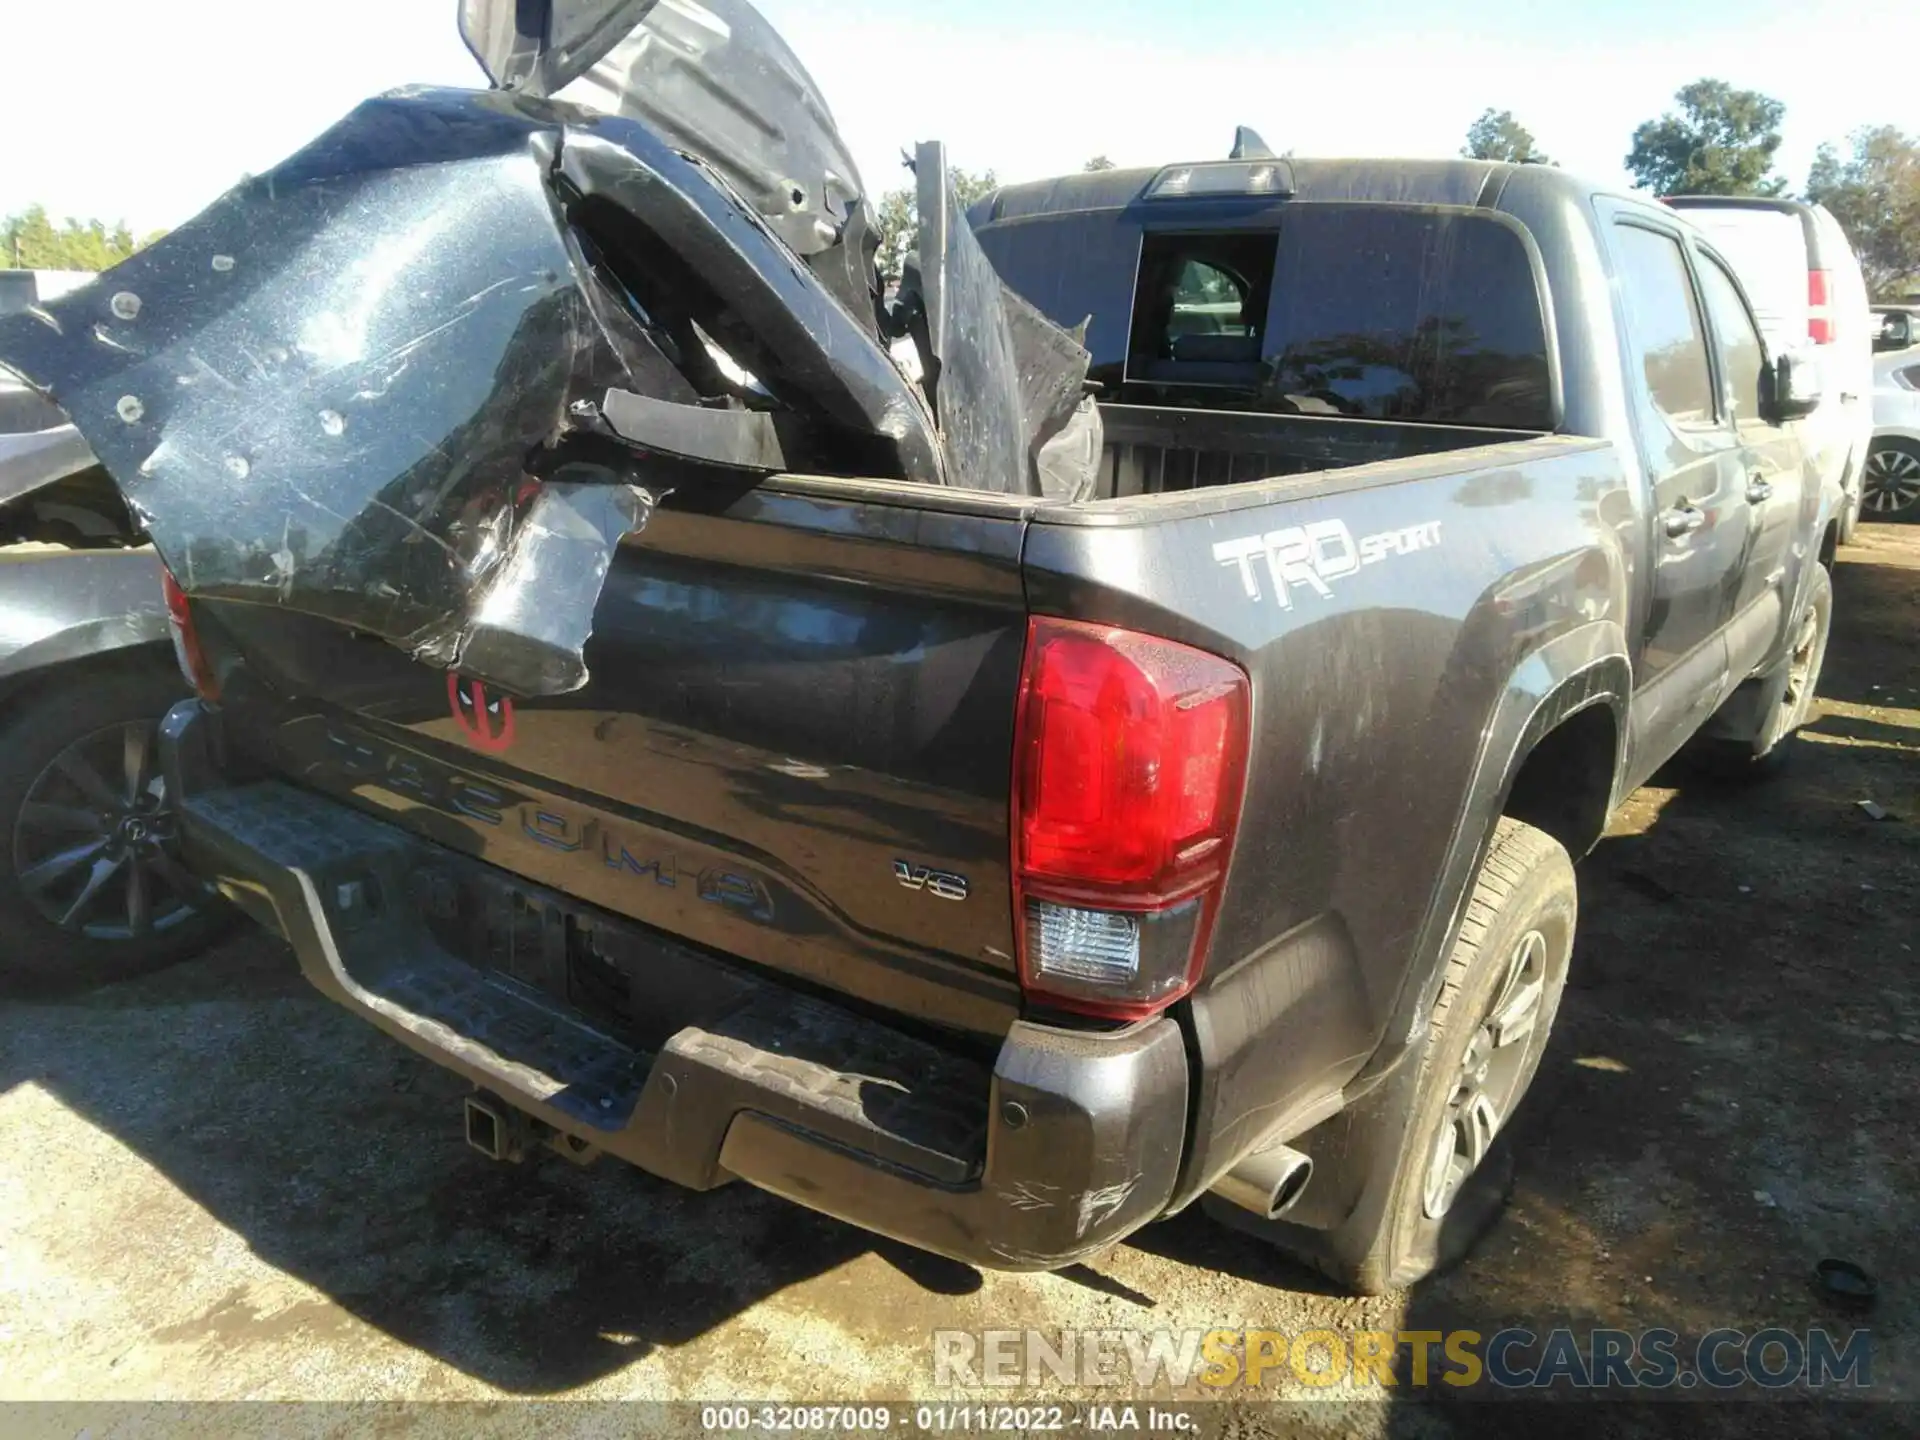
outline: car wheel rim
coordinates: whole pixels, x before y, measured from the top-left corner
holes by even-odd
[[[1863,491],[1863,507],[1877,514],[1901,513],[1920,502],[1920,457],[1903,450],[1884,448],[1871,452],[1866,463]]]
[[[1789,662],[1787,682],[1782,699],[1782,708],[1787,720],[1787,730],[1797,727],[1810,706],[1818,679],[1816,672],[1820,645],[1820,616],[1815,607],[1809,606],[1800,626]]]
[[[29,903],[48,922],[76,936],[107,941],[141,940],[170,931],[191,919],[208,892],[178,861],[174,852],[177,835],[175,813],[156,762],[157,725],[144,721],[108,726],[76,740],[55,756],[28,788],[13,827],[13,875]]]
[[[1548,940],[1539,929],[1527,931],[1510,952],[1502,980],[1480,1020],[1453,1081],[1445,1113],[1428,1158],[1423,1187],[1423,1209],[1428,1218],[1438,1220],[1449,1212],[1468,1177],[1478,1168],[1516,1100],[1529,1055],[1539,1041],[1541,1010],[1546,995]]]

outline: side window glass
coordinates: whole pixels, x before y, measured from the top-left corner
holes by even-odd
[[[1716,414],[1704,328],[1678,240],[1662,232],[1621,222],[1613,228],[1632,341],[1654,406],[1675,425],[1684,427],[1710,424]]]
[[[1765,349],[1753,321],[1732,278],[1717,261],[1701,255],[1699,269],[1702,289],[1722,350],[1733,412],[1736,420],[1759,419],[1760,374],[1765,364]]]

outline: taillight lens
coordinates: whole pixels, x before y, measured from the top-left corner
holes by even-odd
[[[1835,325],[1830,313],[1830,272],[1811,269],[1808,273],[1808,339],[1815,344],[1829,344],[1837,340]]]
[[[184,676],[200,696],[216,702],[220,695],[217,677],[198,635],[189,601],[170,572],[162,568],[162,585],[177,661]]]
[[[1226,659],[1175,642],[1111,627],[1039,617],[1030,621],[1016,728],[1013,862],[1017,941],[1023,989],[1067,1009],[1125,1018],[1154,1013],[1185,994],[1198,979],[1237,825],[1248,737],[1249,689],[1246,673]]]

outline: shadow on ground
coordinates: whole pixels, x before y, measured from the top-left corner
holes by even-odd
[[[13,1009],[0,1024],[0,1091],[31,1080],[143,1158],[272,1266],[318,1288],[346,1311],[494,1386],[521,1393],[550,1393],[580,1385],[641,1358],[656,1346],[680,1346],[773,1293],[874,1249],[928,1293],[965,1294],[981,1286],[973,1269],[883,1241],[741,1186],[697,1195],[612,1163],[581,1171],[551,1155],[520,1166],[495,1164],[464,1147],[459,1119],[466,1086],[311,993],[281,945],[251,932],[203,960],[147,980],[106,989],[63,1005]],[[259,1320],[238,1292],[157,1340],[237,1339]]]

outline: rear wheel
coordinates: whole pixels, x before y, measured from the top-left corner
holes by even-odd
[[[1833,596],[1831,577],[1825,566],[1815,564],[1805,605],[1797,623],[1788,657],[1771,691],[1766,723],[1753,748],[1753,763],[1764,771],[1782,764],[1788,753],[1788,743],[1810,717],[1822,672],[1832,624]]]
[[[1418,1060],[1407,1081],[1382,1085],[1353,1115],[1338,1117],[1345,1163],[1365,1166],[1356,1204],[1336,1228],[1316,1231],[1282,1221],[1265,1222],[1266,1237],[1347,1287],[1369,1294],[1404,1286],[1460,1258],[1497,1215],[1505,1195],[1504,1157],[1492,1150],[1538,1070],[1563,989],[1577,917],[1577,889],[1571,859],[1557,840],[1519,821],[1503,817],[1483,860]]]
[[[32,694],[0,731],[0,928],[10,939],[0,966],[0,983],[11,989],[85,986],[169,964],[208,945],[228,916],[216,897],[178,863],[174,808],[157,763],[157,726],[167,709],[181,697],[179,683],[160,668],[131,661],[123,671],[96,671]]]
[[[1877,520],[1910,520],[1920,517],[1920,443],[1898,438],[1876,438],[1870,448],[1863,475],[1862,512],[1866,518]]]
[[[1843,503],[1838,521],[1837,540],[1840,545],[1852,544],[1855,540],[1864,504],[1864,491],[1865,479],[1862,475],[1860,492],[1849,495],[1843,492]]]

